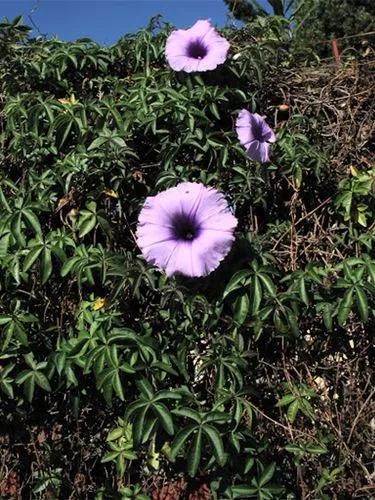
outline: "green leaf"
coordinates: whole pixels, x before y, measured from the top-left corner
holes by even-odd
[[[176,415],[188,418],[200,424],[201,420],[200,416],[198,412],[189,408],[178,408],[172,410],[172,413]]]
[[[303,277],[298,280],[298,288],[299,294],[302,300],[307,306],[309,305],[309,301],[306,289],[306,285],[305,280]]]
[[[293,423],[296,417],[298,411],[300,407],[299,406],[299,402],[297,399],[290,404],[288,408],[287,413],[288,420],[292,423]]]
[[[36,234],[41,234],[41,227],[38,219],[34,213],[31,210],[27,209],[23,209],[22,213],[25,217],[29,223],[30,225],[34,230]]]
[[[87,150],[88,151],[99,148],[105,143],[108,141],[108,137],[98,137],[91,143]]]
[[[197,426],[193,424],[181,429],[177,434],[171,446],[170,459],[173,463],[174,462],[177,456],[187,440],[194,430],[197,429]]]
[[[47,281],[52,272],[52,264],[51,251],[47,248],[45,248],[42,255],[41,262],[41,272],[42,284],[45,284]]]
[[[250,304],[249,297],[246,293],[236,300],[234,316],[235,321],[239,324],[243,324],[247,317],[248,316]]]
[[[345,293],[343,297],[340,302],[338,310],[338,322],[340,326],[344,325],[348,317],[353,304],[353,288],[349,288]]]
[[[230,488],[233,496],[233,498],[237,499],[250,498],[254,498],[254,495],[257,495],[258,489],[250,486],[244,485],[237,485]]]
[[[18,374],[15,380],[15,383],[18,385],[23,384],[27,378],[30,378],[33,374],[34,373],[30,370],[24,370]]]
[[[268,276],[264,274],[259,274],[258,276],[262,281],[265,288],[271,297],[276,297],[277,291],[275,286],[269,276]]]
[[[368,319],[369,313],[368,300],[363,288],[362,288],[358,286],[355,288],[356,292],[357,305],[362,321],[366,322]]]
[[[255,275],[253,283],[252,298],[252,313],[255,314],[258,312],[262,299],[262,287],[259,279],[257,275],[256,277]]]
[[[91,231],[95,227],[97,223],[97,219],[95,215],[93,215],[89,218],[85,218],[80,224],[79,227],[79,235],[81,238],[83,237]]]
[[[323,454],[328,453],[328,449],[323,445],[316,445],[313,444],[306,446],[306,450],[308,453],[315,454]]]
[[[323,307],[323,319],[325,326],[329,332],[332,331],[333,325],[332,317],[333,315],[333,309],[332,304],[326,303]]]
[[[258,482],[259,486],[263,487],[263,486],[271,480],[274,474],[276,467],[276,463],[271,463],[270,465],[265,468]]]
[[[47,378],[43,373],[39,371],[34,371],[35,381],[39,387],[43,388],[45,391],[49,392],[51,391],[51,387]]]
[[[64,277],[68,275],[72,270],[75,264],[79,262],[80,258],[78,257],[73,257],[69,259],[63,264],[63,265],[60,273],[62,277]]]
[[[280,399],[276,405],[277,407],[281,407],[287,405],[288,405],[296,399],[296,397],[292,394],[287,394]]]
[[[254,466],[255,460],[253,457],[251,457],[246,461],[245,465],[244,472],[246,475],[252,468]]]
[[[187,459],[188,469],[188,473],[192,478],[196,475],[201,458],[202,444],[202,429],[198,427],[198,432],[194,435],[193,441],[190,447]]]
[[[151,400],[154,396],[154,392],[152,387],[149,381],[144,378],[136,382],[137,385],[142,394],[147,397],[147,399]]]
[[[204,433],[208,436],[212,444],[215,457],[220,466],[224,465],[225,461],[225,456],[223,444],[221,437],[218,431],[213,427],[205,424],[202,428]]]
[[[235,273],[230,280],[226,287],[224,292],[223,297],[224,298],[232,292],[242,287],[251,274],[249,270],[243,270]]]
[[[121,451],[110,451],[103,456],[101,460],[101,463],[105,463],[113,461],[115,461],[117,458],[121,453]]]
[[[158,402],[153,404],[153,409],[158,418],[166,432],[171,435],[175,434],[174,433],[174,430],[173,421],[170,413],[167,407],[162,403]]]
[[[32,401],[34,395],[35,385],[35,378],[33,375],[26,379],[26,380],[24,384],[24,391],[27,401],[30,402]]]
[[[43,244],[39,246],[35,247],[30,250],[25,259],[23,269],[25,272],[29,270],[36,260],[37,260],[43,249]]]
[[[144,423],[147,411],[148,411],[148,407],[146,404],[145,408],[144,406],[141,411],[136,413],[136,417],[133,423],[133,435],[134,445],[136,448],[142,444],[144,435]]]
[[[115,391],[119,398],[123,401],[125,399],[123,390],[122,385],[121,379],[117,370],[113,375],[112,378],[112,384]]]

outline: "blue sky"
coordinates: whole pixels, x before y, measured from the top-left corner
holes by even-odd
[[[44,0],[12,1],[0,0],[0,18],[4,17],[13,18],[17,15],[22,14],[26,24],[31,24],[28,16],[33,10],[32,19],[41,32],[49,36],[55,35],[64,40],[72,40],[82,37],[89,37],[101,43],[108,44],[113,43],[124,34],[133,32],[146,25],[151,17],[157,14],[162,14],[164,20],[169,21],[179,27],[187,27],[200,18],[211,18],[213,22],[219,26],[225,25],[227,21],[227,10],[224,0],[87,0]]]

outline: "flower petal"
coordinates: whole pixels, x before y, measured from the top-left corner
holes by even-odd
[[[234,239],[234,231],[238,220],[230,213],[227,202],[222,194],[215,189],[206,187],[201,183],[184,182],[173,188],[167,189],[156,196],[147,198],[139,216],[137,231],[137,242],[146,260],[160,269],[165,271],[167,275],[180,274],[192,277],[205,276],[215,269],[230,250]]]
[[[246,149],[247,154],[252,160],[264,163],[270,161],[270,148],[269,143],[276,142],[276,137],[273,131],[262,117],[256,113],[251,113],[246,110],[241,110],[236,121],[236,130],[240,142]]]
[[[269,157],[269,151],[270,147],[268,143],[263,143],[259,141],[253,141],[249,146],[247,149],[247,153],[250,158],[255,161],[262,163],[268,162],[270,158]]]
[[[173,31],[167,39],[165,53],[168,64],[176,71],[195,72],[211,70],[215,69],[218,65],[225,62],[230,45],[228,41],[217,33],[209,20],[199,20],[190,28],[186,30],[179,30]],[[205,54],[200,57],[193,57],[189,52],[189,48],[193,44],[202,44]]]
[[[209,274],[217,268],[221,262],[229,252],[232,246],[234,239],[233,233],[224,233],[221,231],[204,229],[201,234],[192,244],[193,266],[196,276],[205,276]]]
[[[236,129],[239,140],[241,144],[246,146],[251,143],[255,139],[253,133],[251,125],[251,115],[249,111],[244,109],[240,111],[236,121]]]
[[[192,247],[192,242],[187,242],[183,241],[185,242],[180,242],[176,245],[175,250],[169,259],[165,269],[167,275],[171,276],[175,274],[181,274],[190,277],[194,277],[199,275],[195,271],[195,259],[193,258]]]
[[[212,25],[210,20],[208,19],[206,20],[199,20],[190,28],[186,30],[186,31],[191,39],[198,38],[203,38],[209,33],[213,31],[215,31],[215,29]]]

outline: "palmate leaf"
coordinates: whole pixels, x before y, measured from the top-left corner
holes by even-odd
[[[252,273],[248,270],[244,270],[236,272],[233,276],[226,287],[224,292],[223,297],[224,298],[232,292],[240,288],[244,285],[251,274]]]
[[[43,389],[48,392],[52,391],[51,390],[51,387],[47,378],[43,373],[39,371],[35,371],[34,374],[36,384]]]
[[[280,399],[276,405],[277,407],[281,407],[287,405],[288,405],[296,399],[296,396],[293,394],[287,394]]]
[[[182,449],[182,448],[185,444],[190,436],[197,428],[197,426],[193,424],[192,424],[185,427],[178,432],[174,439],[173,443],[171,444],[170,459],[172,462],[176,460],[177,456]]]
[[[196,411],[192,409],[184,407],[182,408],[177,408],[173,410],[172,409],[172,413],[179,416],[188,418],[194,421],[198,424],[202,423],[201,422],[201,418],[200,414]]]
[[[258,490],[256,487],[249,486],[240,484],[232,487],[230,489],[234,499],[253,498],[257,496]]]
[[[275,286],[270,277],[263,273],[259,273],[258,275],[264,286],[264,287],[267,291],[271,297],[275,297],[277,293],[277,290]]]
[[[175,434],[174,433],[174,429],[172,417],[168,409],[163,403],[159,402],[158,403],[154,403],[152,406],[154,412],[158,418],[166,432],[171,435]]]
[[[362,321],[366,322],[368,320],[369,312],[369,308],[367,296],[362,287],[357,286],[355,287],[356,295],[356,299],[357,305]]]
[[[343,297],[340,302],[338,310],[338,322],[340,326],[343,326],[348,318],[349,315],[353,304],[353,288],[349,288],[345,293]]]
[[[269,482],[272,478],[274,474],[276,467],[276,463],[272,463],[266,467],[262,473],[260,478],[258,482],[258,484],[262,487]]]
[[[97,219],[96,214],[90,214],[79,220],[79,234],[80,238],[84,237],[86,235],[93,229],[94,229],[97,223]]]
[[[41,258],[41,264],[40,262],[41,270],[41,278],[42,284],[45,284],[50,276],[52,272],[52,263],[51,250],[48,248],[44,248]]]
[[[136,418],[133,422],[133,433],[134,445],[137,449],[143,442],[144,436],[144,424],[146,416],[148,409],[148,405],[144,405],[144,407],[136,414]]]
[[[217,429],[213,427],[205,424],[202,428],[203,431],[207,436],[211,442],[214,454],[217,461],[221,467],[225,462],[225,456],[223,444],[221,437]]]
[[[242,325],[245,321],[248,315],[249,311],[250,303],[249,297],[246,293],[236,300],[235,306],[234,317],[235,321],[240,325]]]
[[[138,387],[141,392],[141,394],[145,396],[148,399],[152,399],[154,396],[154,391],[149,381],[144,378],[142,378],[142,379],[136,382]]]
[[[188,470],[188,474],[192,477],[196,475],[201,458],[202,448],[202,428],[199,427],[198,430],[194,436],[193,440],[190,446],[187,459]]]
[[[37,246],[32,248],[27,255],[25,259],[23,267],[24,271],[28,271],[34,263],[38,258],[43,250],[44,246],[45,245],[39,245]]]
[[[252,313],[253,315],[257,313],[260,307],[262,299],[262,287],[259,278],[255,274],[253,281],[252,286],[253,284],[252,295]]]
[[[287,415],[287,416],[290,422],[293,423],[295,419],[299,409],[300,409],[300,405],[298,399],[296,399],[288,406]]]

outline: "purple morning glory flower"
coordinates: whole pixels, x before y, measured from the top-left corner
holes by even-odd
[[[198,20],[192,27],[186,30],[180,29],[172,32],[168,38],[166,44],[166,58],[170,67],[176,71],[195,72],[201,72],[214,69],[219,65],[225,62],[230,45],[228,41],[219,35],[211,24],[210,20]]]
[[[184,182],[147,199],[139,215],[137,231],[137,242],[146,260],[150,263],[155,265],[169,276],[176,274],[181,274],[190,277],[199,277],[207,275],[217,268],[219,264],[231,249],[234,239],[234,231],[237,225],[237,219],[230,211],[226,200],[222,194],[213,188],[207,187],[200,183]]]
[[[253,160],[262,163],[270,161],[270,143],[274,143],[276,141],[276,137],[273,131],[262,117],[256,113],[251,113],[244,109],[239,112],[236,122],[236,130],[240,143],[244,146],[249,157]]]

